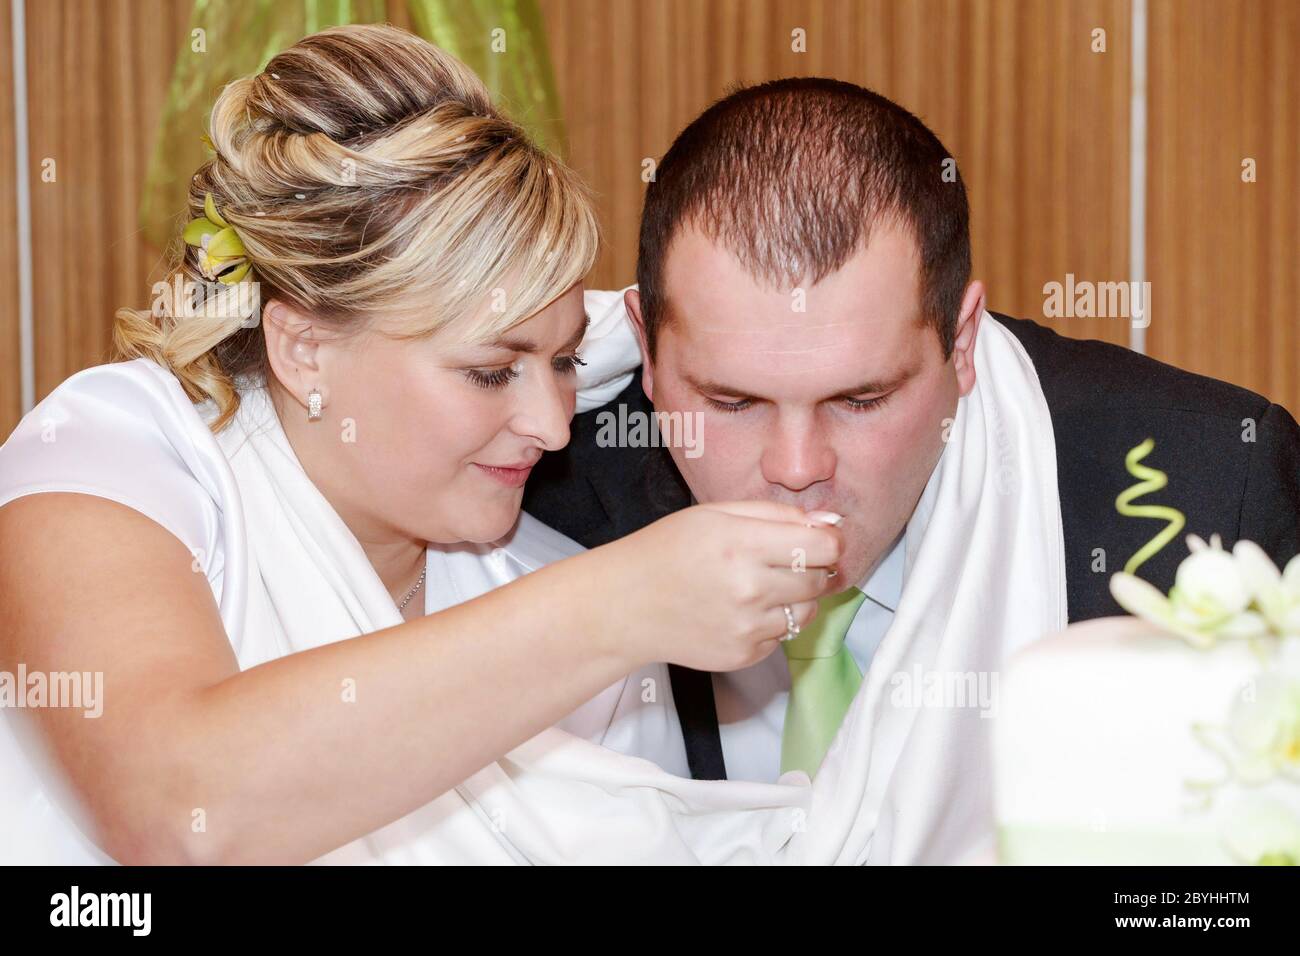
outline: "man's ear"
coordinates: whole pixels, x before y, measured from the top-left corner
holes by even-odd
[[[640,301],[639,290],[630,287],[624,294],[624,300],[626,309],[637,337],[642,357],[642,387],[647,398],[653,401],[653,368],[648,347]]]
[[[961,397],[968,395],[976,383],[975,356],[975,345],[981,318],[985,310],[985,287],[978,279],[968,284],[959,309],[952,357]]]
[[[265,304],[262,314],[268,361],[274,375],[285,391],[306,407],[308,394],[314,387],[321,392],[322,406],[329,404],[329,396],[320,362],[319,341],[312,320],[280,300],[273,299]]]

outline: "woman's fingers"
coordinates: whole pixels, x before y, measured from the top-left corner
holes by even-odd
[[[797,506],[777,502],[758,500],[741,500],[707,503],[696,506],[703,509],[719,511],[738,516],[755,518],[769,521],[790,522],[798,524],[805,523],[808,519],[807,513]]]
[[[833,567],[842,554],[844,543],[842,532],[828,521],[843,518],[830,512],[806,512],[792,505],[766,501],[739,501],[713,503],[697,507],[721,512],[743,519],[740,523],[746,537],[745,543],[763,562],[776,567],[800,568]]]
[[[784,640],[788,631],[788,623],[783,605],[772,609],[768,616],[772,622],[770,631],[766,631],[764,637],[756,647],[757,660],[762,660],[779,647]],[[801,629],[809,625],[815,618],[817,607],[816,602],[808,601],[788,605],[797,628]]]
[[[664,518],[621,541],[605,546],[610,559],[605,562],[614,582],[603,591],[620,595],[630,625],[628,639],[644,646],[635,652],[641,659],[674,661],[699,670],[733,670],[766,658],[786,632],[785,606],[789,606],[800,628],[815,618],[817,599],[843,586],[831,573],[843,550],[843,532],[790,505],[759,501],[695,506]]]
[[[791,569],[832,568],[839,561],[844,549],[843,533],[835,527],[823,525],[804,526],[781,522],[754,521],[748,528],[755,551],[764,562],[772,566]]]
[[[814,620],[817,612],[817,603],[814,601],[805,601],[789,605],[796,623],[801,628],[806,626]],[[782,618],[784,624],[784,610],[780,609]]]
[[[808,602],[815,603],[818,598],[843,588],[839,576],[831,577],[829,569],[818,567],[800,571],[773,567],[766,574],[764,580],[767,585],[764,594],[764,602],[771,606]]]

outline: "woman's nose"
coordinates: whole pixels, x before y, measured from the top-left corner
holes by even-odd
[[[519,390],[519,403],[516,412],[514,429],[518,432],[536,438],[546,450],[559,449],[569,442],[570,424],[575,404],[575,386],[570,382],[566,383],[548,369],[527,377],[528,386]]]

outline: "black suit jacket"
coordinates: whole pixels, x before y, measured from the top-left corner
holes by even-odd
[[[1165,522],[1124,517],[1115,510],[1116,495],[1136,482],[1123,466],[1126,452],[1150,436],[1156,447],[1142,462],[1169,475],[1168,487],[1137,502],[1173,505],[1187,516],[1184,534],[1220,534],[1229,549],[1239,538],[1255,541],[1281,566],[1300,550],[1300,427],[1285,409],[1248,390],[1178,369],[1110,343],[1069,339],[1037,323],[989,313],[1018,338],[1034,364],[1048,405],[1054,432],[1064,538],[1068,612],[1070,622],[1123,613],[1108,591],[1108,580]],[[689,504],[689,492],[664,447],[597,447],[597,410],[574,417],[570,445],[541,459],[526,489],[524,509],[589,548],[617,539]],[[670,664],[671,681],[693,776],[702,779],[726,778],[710,674]],[[1141,566],[1139,575],[1165,593],[1173,584],[1176,567],[1188,552],[1180,540],[1172,542]],[[653,413],[637,377],[607,408]]]

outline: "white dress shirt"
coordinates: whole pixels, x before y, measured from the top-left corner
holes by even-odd
[[[775,783],[780,775],[781,739],[790,685],[790,677],[785,655],[779,648],[762,661],[745,669],[712,675],[723,755],[728,779]],[[876,649],[892,621],[902,590],[904,557],[903,537],[901,533],[886,556],[866,581],[857,585],[867,595],[850,626],[844,642],[864,675],[867,671]]]

